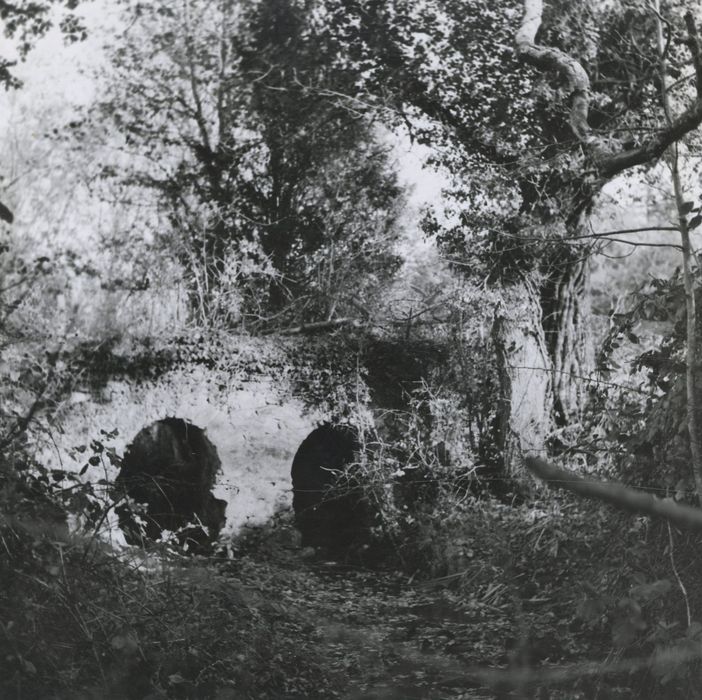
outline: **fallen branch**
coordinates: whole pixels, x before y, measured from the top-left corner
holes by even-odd
[[[666,499],[662,499],[645,492],[639,491],[615,482],[604,482],[586,479],[537,457],[526,457],[526,466],[536,476],[552,487],[566,489],[586,498],[600,500],[626,511],[665,519],[682,529],[698,531],[702,531],[702,510]]]

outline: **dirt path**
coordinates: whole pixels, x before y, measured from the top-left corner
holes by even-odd
[[[491,698],[491,694],[479,693],[468,674],[471,624],[471,617],[446,592],[409,586],[401,577],[388,574],[386,578],[364,572],[350,572],[344,577],[316,574],[319,584],[327,589],[321,597],[336,599],[340,609],[337,616],[320,620],[318,631],[332,658],[338,664],[344,664],[352,682],[343,697],[351,699],[392,698],[454,698],[458,699]],[[310,601],[310,610],[320,607],[318,602]],[[323,602],[320,613],[330,607]]]
[[[260,545],[247,554],[245,568],[238,567],[238,573],[248,579],[258,579],[261,595],[290,611],[304,621],[322,665],[339,679],[339,690],[327,696],[355,700],[367,700],[385,698],[435,700],[473,700],[495,698],[494,693],[478,684],[468,671],[478,665],[506,663],[504,641],[509,635],[509,621],[505,611],[468,600],[437,584],[431,585],[412,583],[405,574],[389,571],[370,571],[321,560],[304,560],[294,547],[273,547],[268,552]]]

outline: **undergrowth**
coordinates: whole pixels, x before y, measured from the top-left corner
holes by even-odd
[[[151,555],[133,548],[120,555],[86,535],[69,534],[61,508],[29,478],[4,471],[0,493],[0,579],[4,584],[0,603],[0,697],[34,700],[55,699],[249,698],[309,697],[315,694],[330,695],[337,680],[333,674],[315,663],[311,625],[301,616],[271,601],[255,571],[234,580],[216,560],[169,555],[164,551]]]

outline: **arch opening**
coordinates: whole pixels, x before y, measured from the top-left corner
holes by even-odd
[[[311,432],[300,445],[294,457],[291,472],[293,488],[293,506],[297,528],[302,536],[302,545],[331,550],[343,550],[362,538],[370,523],[370,510],[364,498],[363,486],[356,478],[354,467],[357,463],[360,446],[358,431],[350,426],[325,423]]]
[[[128,502],[115,509],[128,544],[143,544],[145,540],[158,540],[166,530],[176,533],[178,542],[191,552],[205,548],[217,538],[226,521],[225,513],[227,502],[212,495],[215,478],[222,466],[215,447],[207,437],[204,430],[180,418],[170,417],[155,422],[139,432],[126,450],[120,472],[115,483],[119,497],[128,499],[142,506],[134,510]]]

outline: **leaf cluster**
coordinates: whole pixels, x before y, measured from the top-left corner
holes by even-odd
[[[0,21],[2,21],[4,34],[8,39],[15,40],[17,53],[23,60],[34,46],[37,40],[44,36],[52,27],[57,26],[67,43],[84,40],[87,35],[85,27],[80,17],[75,12],[81,0],[15,0],[0,3]],[[13,72],[18,61],[0,55],[0,86],[7,90],[20,88],[22,83]]]

